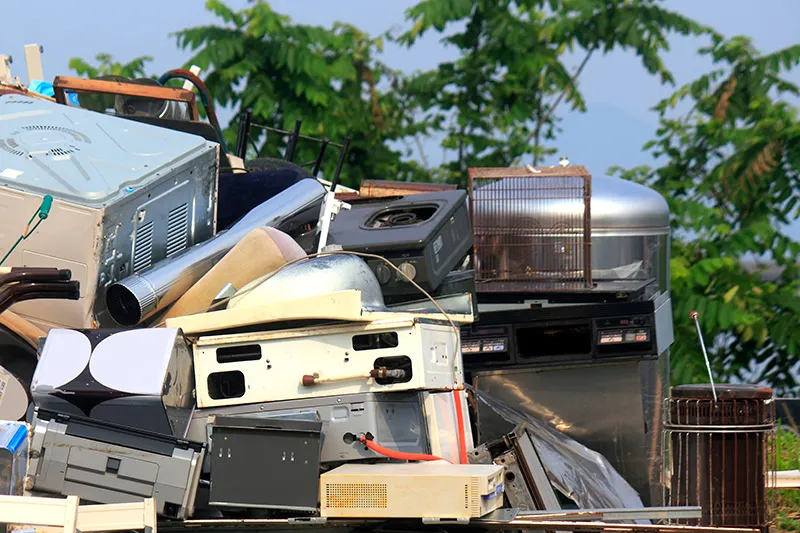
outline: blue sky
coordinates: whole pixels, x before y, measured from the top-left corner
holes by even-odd
[[[117,60],[126,61],[141,55],[154,56],[148,71],[159,73],[182,65],[191,55],[178,50],[170,33],[186,27],[214,23],[215,19],[204,8],[204,0],[140,0],[111,10],[108,0],[82,0],[74,2],[31,3],[25,2],[5,2],[3,9],[3,30],[0,34],[0,52],[14,56],[13,72],[25,80],[23,45],[33,42],[44,46],[43,64],[46,78],[70,73],[67,64],[71,57],[91,59],[99,52],[110,52]],[[616,52],[592,59],[579,81],[590,110],[584,114],[566,114],[562,124],[564,132],[556,143],[560,154],[569,156],[571,162],[586,165],[595,176],[604,173],[610,165],[632,166],[652,162],[640,148],[655,133],[656,115],[648,109],[671,90],[646,74],[633,54]],[[761,51],[768,52],[800,42],[800,0],[667,0],[665,6],[714,27],[726,35],[747,34]],[[382,32],[396,25],[403,25],[404,12],[415,0],[271,0],[271,6],[299,22],[326,25],[338,20],[346,21],[373,33]],[[443,46],[433,34],[410,50],[388,46],[383,59],[391,65],[409,72],[434,67],[438,62],[454,58],[454,51]],[[702,40],[675,38],[666,60],[680,85],[709,70],[711,64],[695,53]],[[424,147],[432,163],[441,160],[442,155],[435,142],[428,142]],[[247,5],[247,0],[228,0],[228,5],[238,9]],[[788,233],[800,240],[800,223],[795,222]],[[222,111],[219,119],[227,122],[232,112]],[[800,84],[800,71],[789,75],[793,81]]]

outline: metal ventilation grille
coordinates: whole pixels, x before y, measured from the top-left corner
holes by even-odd
[[[333,509],[335,508],[356,509],[384,509],[388,507],[387,488],[387,484],[371,483],[334,483],[325,485],[325,507]]]
[[[0,145],[0,149],[1,149],[13,155],[18,156],[25,156],[24,152],[16,149],[18,145],[13,139],[4,139]]]
[[[65,148],[54,148],[50,150],[50,155],[57,156],[64,156],[80,151],[77,147],[71,145]]]
[[[151,221],[137,229],[134,240],[133,259],[133,272],[136,273],[151,266],[152,262],[153,238],[153,222]]]
[[[167,257],[170,257],[184,250],[187,246],[189,222],[188,217],[189,212],[188,208],[188,204],[184,204],[171,210],[168,216],[167,243]]]
[[[522,292],[576,290],[592,288],[590,207],[591,191],[591,176],[583,166],[568,167],[510,168],[469,168],[469,187],[472,223],[475,240],[474,250],[477,290],[481,292]]]
[[[481,517],[481,502],[479,482],[477,478],[472,478],[469,489],[470,489],[470,497],[471,517]]]
[[[89,137],[78,131],[59,126],[47,125],[30,125],[20,128],[24,131],[56,131],[70,135],[77,141],[87,143],[91,143]]]
[[[775,488],[776,452],[775,448],[776,412],[771,390],[751,385],[718,385],[718,398],[716,402],[702,385],[673,387],[673,395],[666,400],[663,450],[665,500],[671,506],[701,506],[703,516],[698,520],[676,520],[683,524],[717,527],[737,527],[756,528],[766,532],[773,518],[769,499]]]

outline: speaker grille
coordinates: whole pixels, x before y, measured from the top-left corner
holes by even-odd
[[[383,509],[387,508],[387,485],[378,483],[334,483],[325,485],[325,498],[324,507],[332,509],[354,508],[369,509]]]

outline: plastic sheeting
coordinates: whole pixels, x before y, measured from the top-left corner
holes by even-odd
[[[539,420],[522,414],[503,402],[488,394],[468,387],[478,401],[484,404],[509,423],[515,426],[521,423],[525,423],[552,485],[560,492],[573,501],[582,509],[613,508],[643,508],[643,503],[637,493],[602,455],[588,448],[543,422]],[[650,524],[647,520],[636,523]]]

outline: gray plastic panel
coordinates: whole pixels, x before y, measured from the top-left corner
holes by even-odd
[[[198,136],[20,95],[1,95],[0,100],[0,185],[41,194],[51,194],[56,198],[94,207],[105,206],[158,179],[168,167],[188,154],[210,149],[216,145]]]

